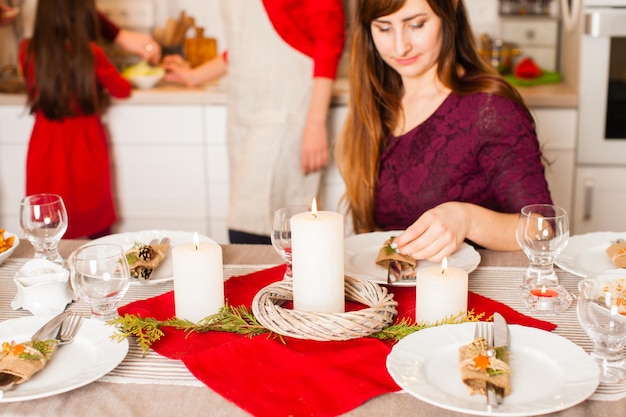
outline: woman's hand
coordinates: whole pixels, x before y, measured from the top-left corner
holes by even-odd
[[[453,254],[468,235],[468,221],[463,203],[449,202],[440,205],[426,212],[400,235],[394,239],[399,251],[404,254],[409,254],[418,259],[424,259],[434,262],[440,262],[444,257]]]
[[[323,169],[328,163],[328,134],[325,121],[308,121],[305,127],[302,142],[301,167],[305,174],[311,173]]]
[[[114,41],[117,45],[130,52],[140,56],[151,64],[155,65],[158,64],[161,58],[161,47],[149,34],[122,29],[121,29]]]
[[[166,55],[163,59],[162,65],[166,72],[164,77],[164,81],[176,83],[191,87],[195,85],[192,69],[189,66],[180,55]]]
[[[398,245],[398,250],[404,254],[409,254],[418,259],[424,259],[434,262],[440,262],[444,256],[452,255],[466,238],[476,244],[488,249],[502,251],[514,251],[520,249],[516,239],[516,231],[519,213],[501,213],[470,203],[446,202],[426,212],[393,241]]]

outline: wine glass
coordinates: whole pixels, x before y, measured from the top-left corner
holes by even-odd
[[[617,383],[626,381],[626,361],[623,354],[623,350],[626,344],[626,269],[618,269],[590,275],[579,282],[579,297],[577,303],[577,313],[579,321],[593,343],[593,350],[590,355],[599,363],[601,371],[600,380],[606,383]]]
[[[274,214],[273,225],[271,237],[271,241],[274,248],[286,263],[286,271],[284,275],[284,279],[292,279],[292,263],[291,240],[291,232],[290,219],[296,214],[309,211],[309,207],[303,205],[301,206],[290,206],[278,209]]]
[[[554,205],[544,204],[534,204],[523,207],[517,224],[516,237],[520,246],[531,262],[525,273],[523,283],[519,290],[522,296],[522,300],[530,311],[537,313],[559,313],[565,311],[571,303],[573,297],[559,283],[558,277],[554,270],[554,262],[556,258],[567,245],[569,238],[569,225],[567,213],[563,208]]]
[[[58,244],[68,227],[68,218],[65,206],[63,200],[59,195],[46,193],[42,193],[28,196],[22,199],[20,209],[20,227],[26,237],[34,247],[35,251],[35,258],[42,258],[63,265],[63,259],[58,251]]]
[[[81,247],[72,253],[69,258],[70,274],[72,286],[78,297],[84,300],[89,305],[94,318],[105,321],[117,317],[117,308],[128,289],[130,284],[130,272],[125,253],[122,247],[112,244],[94,244]]]

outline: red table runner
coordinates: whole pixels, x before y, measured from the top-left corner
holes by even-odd
[[[335,416],[346,412],[379,395],[400,390],[386,370],[386,359],[394,343],[371,338],[362,338],[338,342],[323,342],[286,338],[286,345],[278,339],[270,339],[265,336],[248,337],[225,332],[187,333],[164,326],[165,336],[151,346],[154,351],[169,358],[182,360],[191,373],[213,390],[255,416],[271,417],[288,416]],[[252,299],[259,290],[283,277],[285,267],[282,265],[243,276],[233,277],[225,282],[225,296],[230,305],[251,307]],[[469,308],[488,317],[497,311],[501,313],[510,324],[519,324],[552,331],[557,325],[526,316],[497,301],[469,292]],[[120,315],[131,314],[163,320],[171,319],[175,315],[173,290],[157,297],[133,302],[119,309]],[[399,305],[397,320],[407,317],[414,318],[415,290],[410,287],[389,287]],[[359,304],[347,302],[347,309],[358,308]]]

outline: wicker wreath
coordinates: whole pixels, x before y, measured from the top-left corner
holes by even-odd
[[[388,293],[387,289],[373,282],[360,280],[345,276],[345,291],[346,299],[364,304],[370,307],[361,310],[341,313],[322,313],[298,311],[281,307],[283,303],[293,299],[293,280],[278,281],[267,286],[257,293],[252,303],[252,311],[260,323],[269,330],[278,334],[300,339],[323,341],[336,341],[347,340],[370,335],[383,329],[393,323],[394,318],[397,313],[396,307],[398,303],[393,300],[393,294]]]

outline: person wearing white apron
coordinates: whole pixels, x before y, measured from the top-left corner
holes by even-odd
[[[327,131],[324,131],[324,146],[317,158],[321,159],[314,172],[305,172],[301,159],[303,138],[313,86],[314,60],[288,44],[276,31],[261,1],[239,0],[225,0],[220,3],[228,45],[228,119],[227,130],[230,172],[230,191],[228,225],[231,243],[269,243],[274,210],[291,205],[310,205],[319,188],[322,167],[327,163],[328,154]],[[344,38],[337,38],[341,52]],[[331,103],[329,94],[327,106]]]

